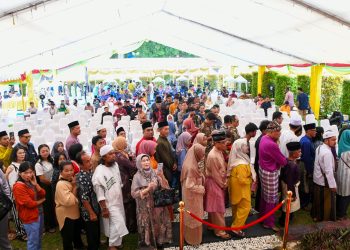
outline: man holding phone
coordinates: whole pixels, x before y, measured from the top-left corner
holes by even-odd
[[[10,136],[9,137],[6,131],[1,131],[0,134],[0,160],[3,164],[4,171],[8,166],[9,166],[11,162],[10,158],[13,148],[15,141],[14,137],[13,132],[10,132]]]
[[[15,147],[21,148],[24,149],[26,155],[25,156],[25,161],[29,161],[32,165],[33,166],[35,166],[37,159],[37,153],[33,144],[30,142],[31,136],[28,129],[23,129],[19,131],[18,132],[19,142],[17,143]]]

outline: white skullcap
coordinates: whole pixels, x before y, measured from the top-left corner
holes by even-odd
[[[96,128],[96,130],[97,132],[101,130],[107,128],[103,125],[98,125]]]
[[[302,125],[302,121],[300,116],[295,116],[291,118],[289,123],[292,125],[296,126],[300,126]]]
[[[337,135],[337,133],[336,132],[331,130],[327,130],[323,135],[323,139],[331,138],[332,137],[336,137]]]
[[[110,145],[106,145],[104,146],[100,149],[100,153],[101,157],[105,156],[105,155],[114,150],[114,148]]]

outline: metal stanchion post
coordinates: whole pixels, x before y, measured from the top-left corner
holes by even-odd
[[[179,204],[179,214],[180,230],[179,249],[182,250],[183,250],[184,246],[184,209],[185,203],[182,201],[180,201]]]
[[[283,239],[283,245],[282,249],[285,250],[287,249],[288,231],[289,227],[290,211],[291,207],[292,193],[293,195],[292,191],[288,191],[287,194],[288,196],[286,206],[286,214],[285,223]]]

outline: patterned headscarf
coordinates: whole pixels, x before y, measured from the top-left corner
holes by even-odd
[[[281,130],[281,126],[275,121],[273,121],[269,123],[266,130],[268,132],[279,131]]]

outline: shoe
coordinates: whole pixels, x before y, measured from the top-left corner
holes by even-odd
[[[236,231],[232,230],[232,232],[234,235],[235,236],[239,238],[244,238],[245,237],[245,233],[244,232],[240,230],[241,231]]]
[[[225,232],[226,233],[216,234],[215,235],[215,236],[225,240],[228,240],[232,238],[230,234],[228,234]]]

